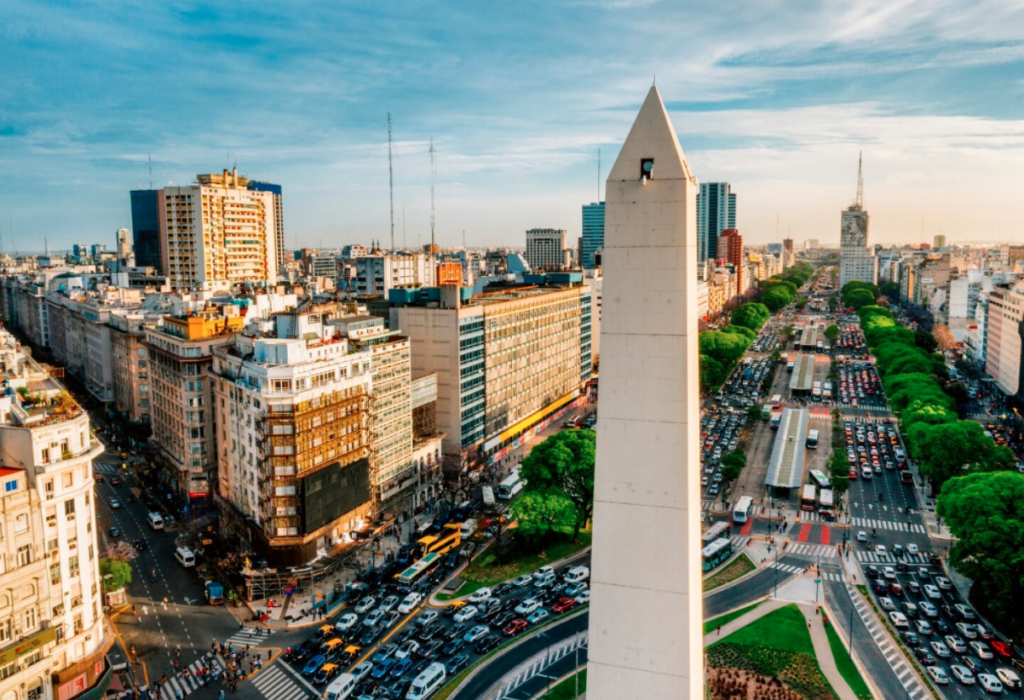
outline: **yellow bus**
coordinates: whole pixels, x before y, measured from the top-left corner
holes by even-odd
[[[450,523],[443,526],[441,533],[437,535],[428,535],[418,540],[412,553],[413,559],[419,559],[430,553],[444,554],[459,547],[461,540],[460,525],[456,523]]]

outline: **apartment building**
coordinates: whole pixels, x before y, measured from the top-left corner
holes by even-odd
[[[565,229],[542,228],[535,228],[526,231],[526,242],[525,257],[531,268],[536,271],[548,269],[553,270],[562,269],[570,264],[570,253],[566,242],[567,233]]]
[[[279,262],[277,247],[275,192],[249,189],[249,180],[225,169],[222,174],[197,175],[197,184],[177,187],[167,187],[159,191],[158,198],[162,271],[169,277],[171,285],[178,290],[225,289],[240,283],[267,284],[277,282]]]
[[[988,297],[987,320],[985,350],[985,372],[995,380],[1001,391],[1010,396],[1020,396],[1024,387],[1021,378],[1022,362],[1022,322],[1024,322],[1024,284],[1018,283],[1012,287],[1008,286],[1000,286],[993,289]]]
[[[149,351],[145,344],[145,326],[148,318],[146,314],[122,309],[110,311],[108,322],[110,329],[111,352],[110,360],[114,389],[114,408],[133,423],[149,425],[151,408]]]
[[[468,288],[450,287],[391,291],[391,325],[409,337],[412,347],[413,375],[437,374],[437,427],[445,436],[443,446],[445,454],[457,454],[476,449],[490,456],[504,449],[522,434],[578,398],[592,370],[592,296],[579,271],[544,275],[526,275],[522,284],[491,285],[485,293],[473,296]]]
[[[359,256],[347,262],[353,271],[349,284],[349,290],[359,295],[386,295],[389,289],[400,287],[436,286],[436,256],[420,253],[414,254],[380,254]]]
[[[58,382],[32,360],[9,332],[0,329],[0,363],[7,391],[0,398],[0,553],[0,699],[70,699],[90,690],[101,698],[111,683],[112,672],[105,656],[114,639],[104,620],[93,496],[92,462],[103,450],[90,436],[89,418]]]
[[[163,478],[186,502],[209,499],[216,477],[217,455],[215,449],[214,412],[212,402],[211,379],[208,375],[215,349],[232,342],[234,334],[242,328],[243,320],[234,305],[226,305],[217,316],[214,308],[209,315],[165,316],[161,325],[146,328],[144,343],[149,355],[150,409],[152,437]]]
[[[55,361],[64,367],[69,374],[79,381],[96,400],[105,403],[113,403],[115,396],[113,370],[110,360],[112,351],[111,330],[109,324],[110,310],[100,298],[81,292],[67,294],[53,291],[47,297],[50,350]]]

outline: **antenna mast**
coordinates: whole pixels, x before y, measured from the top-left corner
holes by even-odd
[[[430,253],[433,257],[435,253],[435,183],[436,177],[435,154],[434,144],[431,136],[429,149],[431,169],[431,186],[430,190],[431,204],[431,218],[430,222],[431,232],[431,246]]]
[[[856,199],[855,203],[858,209],[858,210],[863,209],[863,186],[862,163],[862,152],[859,152],[858,167],[858,178]]]
[[[390,200],[390,221],[391,243],[391,252],[395,251],[395,242],[394,237],[395,233],[394,214],[393,179],[392,144],[392,128],[390,111],[387,115],[388,143],[389,182]]]
[[[151,155],[148,155],[147,158],[148,162],[149,178],[149,189],[152,191],[153,187],[152,166]]]
[[[599,147],[598,152],[598,161],[597,184],[597,203],[600,203],[601,199],[601,150]]]

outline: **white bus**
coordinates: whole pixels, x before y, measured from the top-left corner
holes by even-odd
[[[770,404],[773,407],[779,406],[782,402],[782,397],[779,393],[771,397]]]
[[[501,482],[497,488],[497,498],[503,500],[509,500],[522,491],[523,485],[519,475],[519,468],[515,467],[511,472],[509,476]]]
[[[440,663],[432,663],[414,679],[411,686],[406,695],[406,700],[423,700],[431,695],[443,686],[446,678],[446,674],[444,665]]]
[[[703,533],[701,538],[704,546],[708,545],[720,538],[727,537],[730,529],[729,523],[725,521],[721,521],[711,526],[708,530]]]
[[[819,441],[819,429],[811,429],[806,440],[806,448],[811,450],[817,449]]]
[[[823,489],[832,488],[829,480],[821,470],[810,470],[809,474],[810,478],[819,488]]]
[[[745,523],[751,515],[753,502],[752,498],[748,496],[744,496],[739,499],[734,508],[733,513],[733,523]]]

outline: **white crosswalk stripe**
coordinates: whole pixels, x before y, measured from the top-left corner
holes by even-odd
[[[254,687],[268,700],[301,700],[310,697],[310,693],[276,666],[270,666],[256,675],[252,680]]]
[[[913,674],[900,675],[899,669],[906,666],[901,657],[892,646],[886,633],[881,625],[875,625],[876,618],[857,589],[847,583],[847,589],[859,616],[867,627],[873,638],[900,682],[911,698],[915,698],[925,693]]]
[[[867,527],[875,529],[917,533],[918,534],[926,534],[926,528],[922,525],[915,523],[907,523],[895,521],[882,520],[858,517],[854,517],[851,524],[855,527]]]
[[[178,675],[172,675],[168,677],[165,685],[169,691],[169,697],[176,697],[179,692],[183,698],[196,690],[202,685],[197,679],[197,674],[199,670],[203,665],[200,660],[196,660],[188,666],[189,674],[183,678]],[[223,671],[225,668],[223,661],[218,657],[214,657],[210,671],[218,670]]]
[[[901,560],[909,565],[928,565],[931,563],[926,555],[904,555],[903,559],[898,559],[890,553],[883,555],[878,554],[874,551],[857,551],[855,554],[858,561],[862,563],[873,564],[877,564],[894,565]]]
[[[832,545],[821,545],[797,542],[791,544],[786,548],[785,553],[811,557],[830,558],[836,556],[837,550]]]
[[[751,537],[736,535],[729,537],[734,550],[741,550],[745,548]]]
[[[243,647],[248,644],[252,648],[258,646],[263,646],[270,636],[274,634],[275,630],[267,628],[259,628],[261,633],[257,636],[255,632],[257,628],[253,627],[246,627],[235,634],[226,640],[225,644],[229,645],[233,644],[237,647]]]
[[[94,472],[105,474],[113,474],[117,473],[118,469],[116,465],[94,462],[93,467]]]

